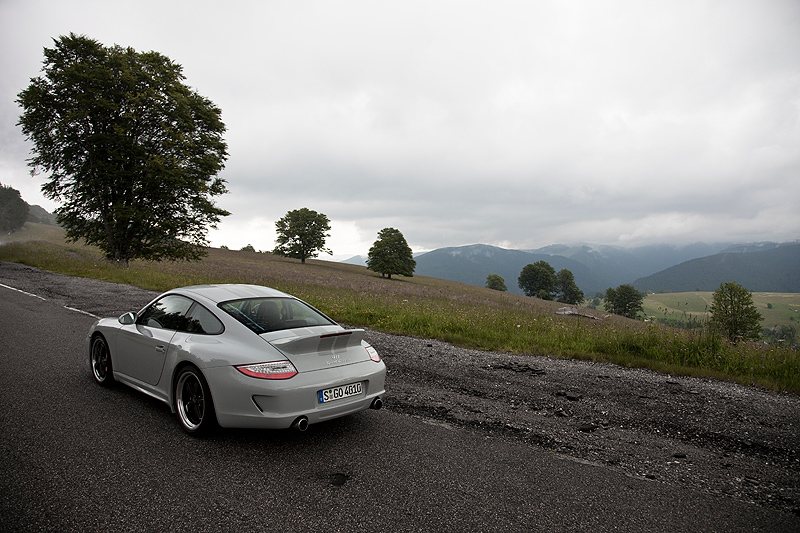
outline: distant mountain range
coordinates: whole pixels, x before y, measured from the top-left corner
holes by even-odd
[[[488,275],[497,274],[503,277],[509,292],[522,293],[518,286],[518,278],[525,265],[541,260],[547,261],[556,271],[566,268],[574,274],[576,283],[588,298],[622,284],[631,284],[641,290],[676,292],[700,290],[713,291],[723,282],[734,281],[755,292],[800,292],[800,243],[713,244],[698,243],[686,246],[652,245],[632,248],[586,245],[573,246],[553,245],[533,250],[512,250],[481,244],[438,249],[416,256],[416,274],[484,286]],[[363,257],[357,256],[344,262],[364,265]]]
[[[576,283],[587,295],[587,289],[593,295],[595,291],[605,290],[603,279],[596,274],[589,266],[565,256],[517,250],[510,250],[482,244],[438,249],[415,257],[417,264],[415,274],[452,280],[475,285],[485,286],[487,275],[498,274],[504,279],[509,292],[523,294],[518,285],[519,275],[525,266],[541,260],[547,261],[556,271],[566,268],[574,274]]]
[[[800,244],[788,244],[772,247],[744,246],[731,248],[721,253],[688,261],[671,267],[649,276],[638,279],[632,284],[639,290],[657,292],[661,291],[680,292],[700,290],[713,291],[723,282],[734,281],[754,292],[800,292]]]

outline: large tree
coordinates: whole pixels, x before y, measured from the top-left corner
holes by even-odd
[[[392,228],[384,228],[378,233],[378,237],[368,252],[367,265],[368,269],[380,273],[382,277],[386,276],[390,279],[393,274],[412,277],[417,262],[413,259],[412,251],[403,235],[399,230]]]
[[[575,281],[573,273],[567,269],[562,269],[555,274],[555,288],[558,302],[576,305],[584,300],[584,293],[580,290]]]
[[[605,310],[611,313],[621,315],[632,319],[636,319],[639,313],[643,313],[643,305],[644,295],[630,284],[623,284],[615,289],[611,288],[607,289],[605,295]]]
[[[42,190],[46,197],[63,203],[55,212],[69,240],[84,239],[88,244],[97,245],[108,258],[126,266],[130,259],[197,259],[205,254],[207,227],[214,227],[228,212],[216,206],[211,198],[227,192],[224,180],[218,177],[228,155],[220,109],[183,83],[182,67],[157,52],[138,53],[133,48],[107,47],[87,37],[73,34],[54,39],[54,48],[45,48],[43,74],[17,96],[23,111],[18,125],[33,144],[32,173],[42,170],[50,175]]]
[[[12,232],[22,227],[26,221],[29,213],[29,206],[22,198],[19,191],[11,187],[0,184],[0,233]]]
[[[547,300],[552,300],[555,289],[555,271],[553,267],[545,261],[542,260],[535,263],[526,265],[523,269],[518,279],[518,285],[523,291],[525,295],[539,298]]]
[[[753,303],[752,293],[740,285],[734,282],[723,282],[713,294],[710,311],[712,324],[716,326],[728,339],[734,342],[741,340],[754,340],[759,338],[761,329],[760,325],[762,317]]]
[[[327,215],[305,208],[296,210],[290,211],[282,218],[276,222],[276,231],[278,236],[276,240],[276,247],[273,252],[278,255],[300,259],[301,263],[305,263],[307,258],[316,257],[320,251],[330,254],[333,253],[325,247],[326,237],[329,237],[330,225]]]

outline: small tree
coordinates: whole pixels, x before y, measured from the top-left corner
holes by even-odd
[[[0,185],[0,232],[6,233],[15,231],[23,226],[27,219],[29,211],[29,206],[21,197],[20,192],[9,186]]]
[[[535,263],[526,265],[523,269],[518,279],[518,285],[523,291],[525,295],[538,297],[542,299],[552,300],[552,295],[555,289],[555,270],[550,264],[542,260]]]
[[[608,312],[624,316],[629,318],[636,319],[638,314],[643,312],[643,305],[644,295],[629,284],[619,285],[617,289],[607,288],[605,295],[605,308]]]
[[[740,285],[734,282],[722,283],[714,293],[710,310],[711,316],[711,323],[721,331],[732,343],[741,340],[753,340],[758,339],[760,335],[762,315],[758,312],[753,302],[752,293]]]
[[[401,232],[393,228],[384,228],[378,234],[378,238],[368,252],[367,265],[368,269],[380,273],[382,277],[386,276],[390,279],[393,274],[411,277],[416,266],[412,251]]]
[[[495,290],[502,291],[504,292],[508,290],[506,286],[503,278],[497,274],[490,274],[487,278],[486,283],[486,287]]]
[[[304,263],[308,257],[317,257],[321,251],[332,255],[331,250],[325,248],[325,239],[329,237],[330,225],[328,216],[306,208],[290,211],[282,218],[276,222],[276,229],[278,236],[273,253],[287,257],[298,258]]]
[[[557,301],[559,302],[576,305],[584,300],[584,294],[578,287],[575,282],[573,273],[567,269],[562,269],[555,275],[555,287],[557,295]]]
[[[17,96],[23,111],[19,121],[23,134],[32,141],[34,157],[28,160],[33,172],[41,169],[51,175],[41,189],[47,198],[64,203],[54,211],[69,240],[83,240],[102,249],[106,257],[125,267],[131,259],[198,259],[206,253],[208,227],[214,227],[228,212],[215,206],[211,198],[226,193],[225,181],[217,176],[228,157],[220,108],[183,83],[182,67],[157,52],[138,53],[131,48],[106,47],[88,37],[72,34],[55,39],[53,49],[45,48],[43,73]]]
[[[762,334],[771,344],[778,344],[791,345],[795,343],[797,332],[797,328],[792,325],[777,325],[772,328],[762,330]]]

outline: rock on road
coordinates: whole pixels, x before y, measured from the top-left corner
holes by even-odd
[[[131,287],[52,274],[14,264],[0,263],[0,340],[2,363],[0,378],[0,504],[4,531],[313,531],[798,531],[800,523],[796,515],[706,491],[691,485],[642,478],[605,464],[551,452],[527,441],[438,418],[411,414],[410,388],[403,388],[393,409],[391,360],[399,361],[403,354],[388,354],[387,410],[366,412],[311,427],[308,432],[224,430],[205,440],[184,435],[167,406],[121,385],[107,390],[93,384],[86,359],[85,335],[95,315],[114,315],[143,306],[154,294]],[[430,397],[439,394],[431,383]]]

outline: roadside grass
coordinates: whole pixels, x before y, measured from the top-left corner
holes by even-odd
[[[666,373],[732,381],[800,394],[800,357],[793,350],[756,343],[741,343],[734,345],[707,331],[685,331],[632,320],[589,309],[580,310],[596,318],[555,314],[562,304],[424,276],[385,279],[363,267],[312,259],[305,263],[269,254],[210,249],[207,257],[197,262],[155,262],[133,261],[127,270],[106,262],[96,248],[74,243],[64,243],[62,233],[46,231],[37,224],[26,224],[27,236],[37,240],[8,239],[0,248],[0,261],[15,262],[65,274],[127,284],[160,292],[178,286],[212,283],[250,283],[270,286],[300,297],[341,323],[356,327],[366,327],[387,333],[438,339],[468,348],[608,362],[628,367],[642,367]]]

